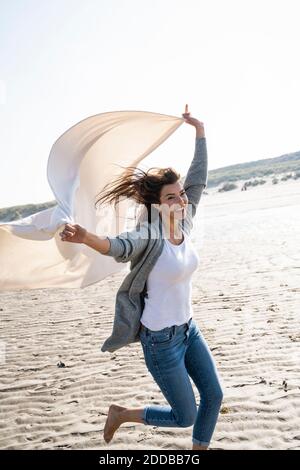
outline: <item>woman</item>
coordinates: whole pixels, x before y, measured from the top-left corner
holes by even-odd
[[[180,181],[180,174],[171,168],[163,168],[154,174],[150,172],[139,175],[133,173],[131,168],[117,181],[113,183],[110,189],[101,195],[98,201],[115,201],[121,196],[132,197],[147,208],[148,222],[151,226],[152,205],[158,211],[164,242],[147,274],[147,293],[144,298],[142,313],[140,320],[139,338],[142,344],[146,365],[164,395],[170,406],[149,405],[138,409],[129,409],[116,405],[110,406],[104,430],[104,439],[108,444],[121,424],[127,422],[139,422],[147,425],[169,427],[188,427],[193,425],[192,450],[204,450],[208,449],[220,410],[223,394],[215,363],[205,339],[192,317],[191,290],[191,278],[199,263],[199,259],[189,237],[189,230],[183,229],[184,221],[188,221],[187,210],[190,203],[193,217],[206,184],[207,170],[206,142],[203,123],[190,116],[187,105],[182,116],[187,123],[196,128],[196,149],[195,156],[183,186]],[[131,259],[127,254],[120,256],[120,246],[125,245],[125,252],[138,253],[137,259],[141,258],[149,241],[135,242],[132,236],[127,242],[122,238],[101,237],[88,233],[82,226],[66,224],[65,229],[60,233],[62,240],[78,243],[84,243],[102,254],[115,255],[117,260],[127,261]],[[197,408],[190,378],[194,381],[201,398],[199,408]],[[140,268],[141,277],[145,271],[142,264]]]

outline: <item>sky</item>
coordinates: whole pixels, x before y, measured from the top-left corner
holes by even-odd
[[[0,0],[0,207],[53,200],[53,194],[48,183],[46,174],[47,162],[51,146],[60,135],[77,122],[89,116],[104,112],[124,110],[143,110],[181,117],[186,102],[192,115],[204,123],[210,170],[238,163],[274,157],[300,150],[299,116],[300,102],[300,62],[298,58],[300,49],[299,2],[295,0],[153,0]],[[194,128],[184,123],[164,144],[151,155],[153,163],[162,166],[171,165],[183,173],[192,157],[194,142]]]

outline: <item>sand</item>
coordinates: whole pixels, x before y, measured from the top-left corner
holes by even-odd
[[[201,259],[200,265],[193,278],[193,298],[194,318],[213,352],[223,384],[224,400],[210,449],[300,449],[300,330],[299,326],[300,296],[300,180],[290,180],[276,185],[268,184],[243,191],[239,189],[225,193],[208,190],[200,204],[192,237]],[[101,353],[100,348],[112,329],[115,295],[125,273],[118,273],[84,290],[44,289],[0,293],[1,332],[0,337],[0,402],[1,422],[0,449],[98,449],[191,450],[192,428],[162,428],[135,423],[126,423],[121,426],[110,443],[106,445],[102,434],[109,405],[113,403],[128,407],[140,408],[149,404],[166,404],[164,397],[145,366],[141,344],[134,343],[113,353]],[[200,395],[193,383],[197,404]],[[61,361],[65,367],[56,366]]]

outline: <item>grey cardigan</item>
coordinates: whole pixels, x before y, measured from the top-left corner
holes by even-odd
[[[112,256],[118,262],[130,262],[130,271],[124,279],[116,294],[115,313],[112,333],[104,342],[101,348],[102,352],[108,351],[113,352],[128,344],[140,341],[139,335],[140,325],[140,320],[144,306],[144,296],[146,296],[146,282],[150,272],[161,253],[165,242],[162,231],[161,217],[155,208],[151,206],[151,223],[146,220],[139,221],[134,230],[124,232],[114,238],[109,236],[110,250],[104,255]],[[192,220],[195,215],[203,190],[207,185],[207,150],[205,137],[200,138],[195,137],[195,152],[184,182],[184,186],[188,199],[188,207],[187,214],[180,224],[181,230],[189,235],[193,226]]]

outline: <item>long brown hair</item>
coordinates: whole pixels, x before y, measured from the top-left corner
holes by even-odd
[[[160,204],[160,195],[162,187],[167,184],[172,184],[179,180],[181,176],[176,170],[171,167],[164,168],[152,167],[146,171],[134,166],[130,166],[126,167],[121,167],[127,169],[117,179],[105,185],[102,191],[97,196],[95,207],[99,204],[106,202],[114,203],[115,207],[120,197],[129,197],[139,204],[146,205],[149,215],[151,204]]]

